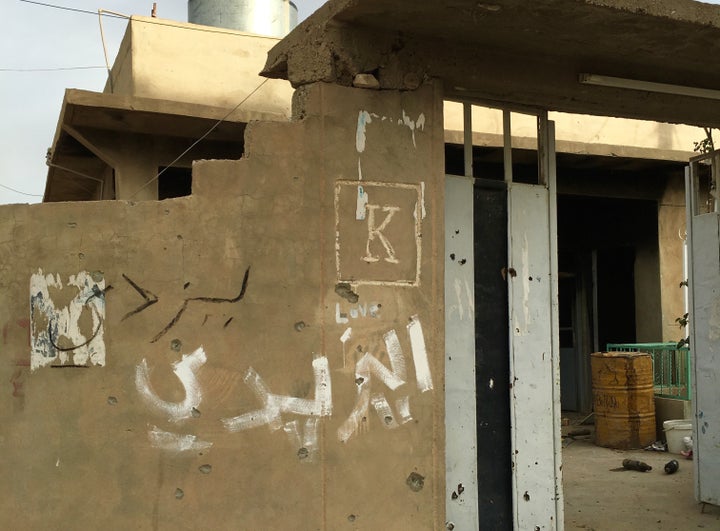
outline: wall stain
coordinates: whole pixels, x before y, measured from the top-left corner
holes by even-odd
[[[346,300],[351,303],[357,303],[359,299],[359,295],[353,292],[351,285],[348,283],[338,283],[335,287],[335,293]]]
[[[406,479],[406,483],[411,490],[415,492],[421,491],[424,487],[424,477],[416,472],[412,472]]]

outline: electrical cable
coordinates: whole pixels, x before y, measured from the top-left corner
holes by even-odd
[[[0,187],[11,191],[20,194],[28,196],[37,197],[43,197],[43,195],[41,194],[34,194],[21,191],[0,183]]]
[[[43,72],[61,71],[78,70],[101,69],[105,69],[105,66],[75,66],[73,67],[59,67],[37,68],[0,68],[0,72],[20,72],[24,73]]]
[[[132,194],[129,198],[130,199],[134,198],[138,193],[157,180],[162,174],[177,162],[193,148],[210,134],[252,96],[270,79],[266,78],[241,101],[236,106],[220,119],[204,134],[200,138],[194,142],[168,165],[162,170],[152,179],[147,182]]]
[[[96,15],[98,12],[74,8],[73,8],[31,0],[18,0],[21,2],[47,7],[79,13]],[[106,16],[113,18],[121,18],[126,19],[131,17],[115,13],[108,13]]]
[[[97,16],[99,12],[73,8],[52,4],[40,2],[33,0],[19,0],[19,1],[36,5],[75,12]],[[196,25],[198,27],[184,26],[181,28],[185,30],[198,31],[208,33],[227,33],[233,31],[228,29]],[[138,18],[133,19],[135,22],[150,24],[154,24],[162,26],[177,27],[177,22],[188,24],[183,21],[174,21],[170,20],[164,23],[161,19],[151,17],[153,20],[145,20]],[[99,10],[103,15],[111,18],[128,19],[132,19],[135,15],[132,16],[105,10]],[[252,35],[256,37],[277,40],[279,38],[265,35]]]

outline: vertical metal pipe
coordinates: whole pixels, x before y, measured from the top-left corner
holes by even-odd
[[[511,124],[511,114],[509,110],[503,108],[503,145],[504,167],[504,178],[506,183],[512,183],[513,178],[512,165],[512,147]]]
[[[464,143],[464,176],[472,178],[473,176],[473,142],[472,111],[472,104],[465,102],[463,103]]]

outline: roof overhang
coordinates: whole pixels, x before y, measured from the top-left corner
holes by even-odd
[[[351,85],[356,74],[373,73],[383,89],[411,90],[428,78],[442,78],[447,98],[480,103],[546,109],[574,113],[632,118],[704,126],[720,126],[720,58],[720,7],[689,0],[490,0],[481,3],[475,0],[331,0],[295,29],[269,52],[263,76],[289,79],[294,86],[320,81]],[[582,83],[585,74],[622,79],[621,87]],[[650,82],[661,86],[636,84]],[[701,92],[686,89],[710,89]]]
[[[201,138],[208,141],[225,142],[236,142],[243,137],[247,123],[254,120],[286,121],[285,116],[239,109],[231,109],[179,102],[117,95],[72,89],[68,89],[65,93],[61,112],[52,147],[48,154],[48,173],[43,201],[94,199],[99,179],[97,176],[105,166],[115,167],[111,157],[99,151],[92,145],[90,132],[102,132],[117,135],[145,135],[156,138],[188,139],[188,144]]]

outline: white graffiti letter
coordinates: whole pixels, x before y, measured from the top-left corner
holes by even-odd
[[[314,359],[312,363],[315,383],[315,398],[311,400],[288,396],[272,394],[254,369],[249,368],[245,377],[245,383],[252,388],[258,398],[264,404],[262,409],[231,418],[225,418],[221,420],[228,431],[235,432],[267,424],[274,431],[283,427],[281,417],[282,412],[308,416],[324,417],[332,415],[332,401],[331,380],[327,358],[325,356]]]
[[[207,360],[204,350],[200,347],[190,355],[183,355],[181,361],[173,363],[173,371],[184,387],[185,397],[182,402],[169,402],[161,400],[152,388],[149,378],[150,370],[145,359],[136,368],[136,374],[135,381],[138,391],[145,402],[156,410],[169,416],[169,420],[176,422],[191,416],[193,408],[197,408],[200,404],[202,399],[202,392],[195,373]]]
[[[375,262],[379,261],[379,257],[372,254],[371,248],[371,244],[377,236],[383,246],[387,255],[384,260],[390,263],[400,263],[396,257],[394,249],[389,241],[383,232],[386,228],[395,214],[400,211],[400,207],[394,206],[390,206],[370,205],[366,205],[368,213],[367,219],[368,229],[368,236],[366,248],[366,256],[362,259],[367,262]],[[376,227],[375,218],[375,211],[381,209],[388,214],[380,225]]]

